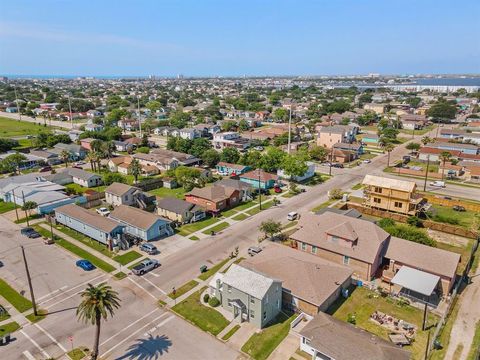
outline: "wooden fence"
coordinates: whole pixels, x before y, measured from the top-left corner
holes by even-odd
[[[143,191],[148,191],[162,187],[163,187],[163,183],[162,179],[158,178],[154,178],[152,179],[148,179],[140,181],[139,183],[135,185]]]
[[[480,204],[477,204],[464,201],[456,199],[447,199],[427,194],[423,194],[423,197],[430,203],[438,205],[450,207],[457,206],[462,206],[467,210],[473,211],[476,212],[480,212]]]
[[[425,177],[426,170],[418,170],[402,168],[395,168],[393,173],[404,175],[409,175],[421,177]],[[428,171],[428,178],[441,179],[442,177],[442,173],[432,172]]]

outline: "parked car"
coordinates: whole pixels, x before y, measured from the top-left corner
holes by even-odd
[[[411,161],[411,157],[407,155],[403,156],[403,163],[406,164],[410,162]]]
[[[144,243],[139,246],[140,250],[145,252],[150,255],[156,254],[159,252],[157,248],[153,245],[149,243]]]
[[[79,166],[87,164],[83,161],[78,161],[74,163],[75,166]]]
[[[134,267],[133,266],[132,272],[136,275],[142,275],[160,266],[159,260],[151,259],[148,258],[144,260],[139,264]]]
[[[50,238],[45,237],[44,236],[43,241],[45,245],[50,245],[55,243],[54,240],[53,240]]]
[[[287,214],[287,220],[289,221],[293,221],[297,219],[298,217],[298,213],[296,212],[291,212]]]
[[[370,159],[369,159],[364,159],[362,162],[367,164],[372,162],[371,161]]]
[[[261,252],[262,250],[262,248],[255,246],[253,246],[248,249],[248,254],[251,256],[253,256]]]
[[[275,193],[281,193],[282,191],[281,187],[279,185],[275,185],[274,188],[273,187]]]
[[[79,267],[85,271],[90,271],[95,269],[95,267],[90,261],[83,259],[82,260],[78,260],[76,263],[76,266]]]
[[[263,146],[256,146],[255,145],[254,150],[260,151],[263,151],[264,150]]]
[[[453,205],[453,210],[456,211],[461,212],[465,212],[466,210],[464,206],[456,205],[454,207]]]
[[[96,212],[101,215],[105,217],[109,216],[110,215],[110,211],[106,208],[105,207],[101,207],[101,208],[96,209]]]
[[[445,188],[446,186],[444,181],[435,181],[430,183],[431,186]]]
[[[21,229],[21,234],[29,238],[36,238],[40,237],[40,234],[32,228],[30,227],[25,228]]]
[[[0,268],[4,266],[3,262],[1,260],[0,263]]]
[[[344,168],[344,165],[340,163],[335,163],[331,165],[333,166],[331,167],[340,168]]]
[[[52,167],[50,166],[44,166],[46,167],[42,167],[39,171],[40,172],[47,172],[52,170]]]

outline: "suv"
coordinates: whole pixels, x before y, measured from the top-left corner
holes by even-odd
[[[145,252],[150,255],[152,255],[158,253],[158,249],[153,245],[149,243],[144,243],[139,246],[140,250]]]
[[[21,234],[28,237],[29,238],[36,238],[40,237],[40,234],[32,228],[30,227],[25,228],[21,229]]]
[[[159,260],[151,259],[148,258],[144,260],[139,264],[134,267],[133,266],[132,272],[136,275],[142,275],[160,266]]]
[[[101,207],[101,208],[96,209],[96,212],[101,215],[106,217],[110,215],[110,211],[106,208],[105,207]]]

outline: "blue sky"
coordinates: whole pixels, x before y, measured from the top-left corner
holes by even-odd
[[[12,1],[0,0],[0,74],[103,75],[147,75],[172,76],[180,73],[189,76],[363,74],[372,72],[401,74],[410,73],[480,73],[480,34],[479,25],[480,1],[476,0],[277,0],[80,0],[18,0]]]

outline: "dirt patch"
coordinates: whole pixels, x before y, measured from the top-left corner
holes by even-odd
[[[442,232],[435,230],[427,229],[427,232],[430,237],[439,242],[463,247],[467,246],[470,240],[470,239],[456,235]]]

